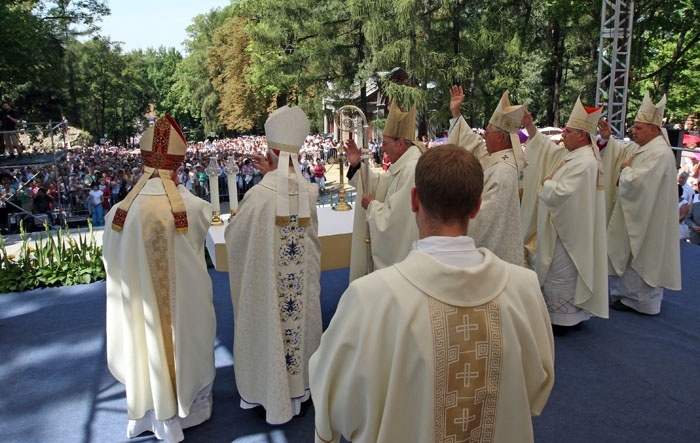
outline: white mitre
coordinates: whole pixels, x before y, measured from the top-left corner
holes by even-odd
[[[664,94],[658,103],[654,105],[647,91],[644,97],[635,119],[635,122],[645,123],[654,125],[660,128],[662,135],[669,146],[670,146],[670,142],[667,131],[663,126],[663,115],[665,111],[666,103],[666,95]]]
[[[509,99],[507,89],[503,94],[497,107],[489,121],[490,124],[497,128],[508,132],[514,152],[519,171],[522,171],[525,165],[525,161],[519,137],[517,133],[522,124],[522,120],[528,105],[511,105]]]
[[[666,96],[664,94],[659,102],[655,106],[653,103],[647,91],[644,97],[635,119],[636,122],[646,123],[655,125],[662,128],[663,120],[663,116],[666,104]]]
[[[298,107],[290,107],[285,105],[274,111],[265,122],[265,130],[268,148],[279,151],[277,182],[277,196],[276,225],[285,226],[290,224],[290,215],[289,194],[290,184],[295,178],[288,178],[289,162],[291,158],[298,191],[298,226],[310,226],[310,211],[308,195],[298,162],[298,153],[310,131],[309,121],[303,110]]]
[[[584,106],[579,96],[571,113],[566,126],[567,127],[584,131],[588,133],[590,137],[592,149],[597,160],[599,169],[597,183],[599,189],[603,189],[603,173],[602,162],[596,142],[596,131],[602,110],[604,106],[592,107]]]

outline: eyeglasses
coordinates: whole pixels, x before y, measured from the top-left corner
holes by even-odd
[[[486,129],[485,131],[484,129],[481,135],[482,137],[486,137],[488,133],[502,133],[503,131],[498,129],[490,130]]]

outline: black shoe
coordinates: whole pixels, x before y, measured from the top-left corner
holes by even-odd
[[[552,324],[552,332],[554,336],[563,336],[569,333],[569,328],[565,326],[560,325]]]
[[[577,324],[569,326],[560,325],[552,324],[552,331],[554,336],[563,336],[569,333],[569,331],[577,331],[581,330],[582,326],[582,322],[577,323]]]
[[[617,311],[626,312],[634,311],[634,309],[626,305],[619,300],[617,300],[610,305],[610,308]]]

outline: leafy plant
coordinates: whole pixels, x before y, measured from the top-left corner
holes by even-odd
[[[73,238],[67,225],[57,231],[54,237],[45,222],[44,226],[46,237],[43,233],[32,243],[21,221],[20,226],[21,246],[16,256],[7,252],[4,240],[0,234],[0,270],[3,277],[0,281],[0,293],[19,292],[43,287],[66,286],[91,283],[102,279],[106,276],[102,259],[102,247],[96,242],[90,221],[88,220],[89,231],[87,236],[81,232]]]

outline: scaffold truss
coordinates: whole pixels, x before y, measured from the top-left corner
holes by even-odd
[[[632,31],[634,11],[634,0],[602,0],[601,23],[596,94],[596,103],[607,103],[604,113],[615,136],[624,137],[625,133],[627,102],[627,96],[632,38]]]

